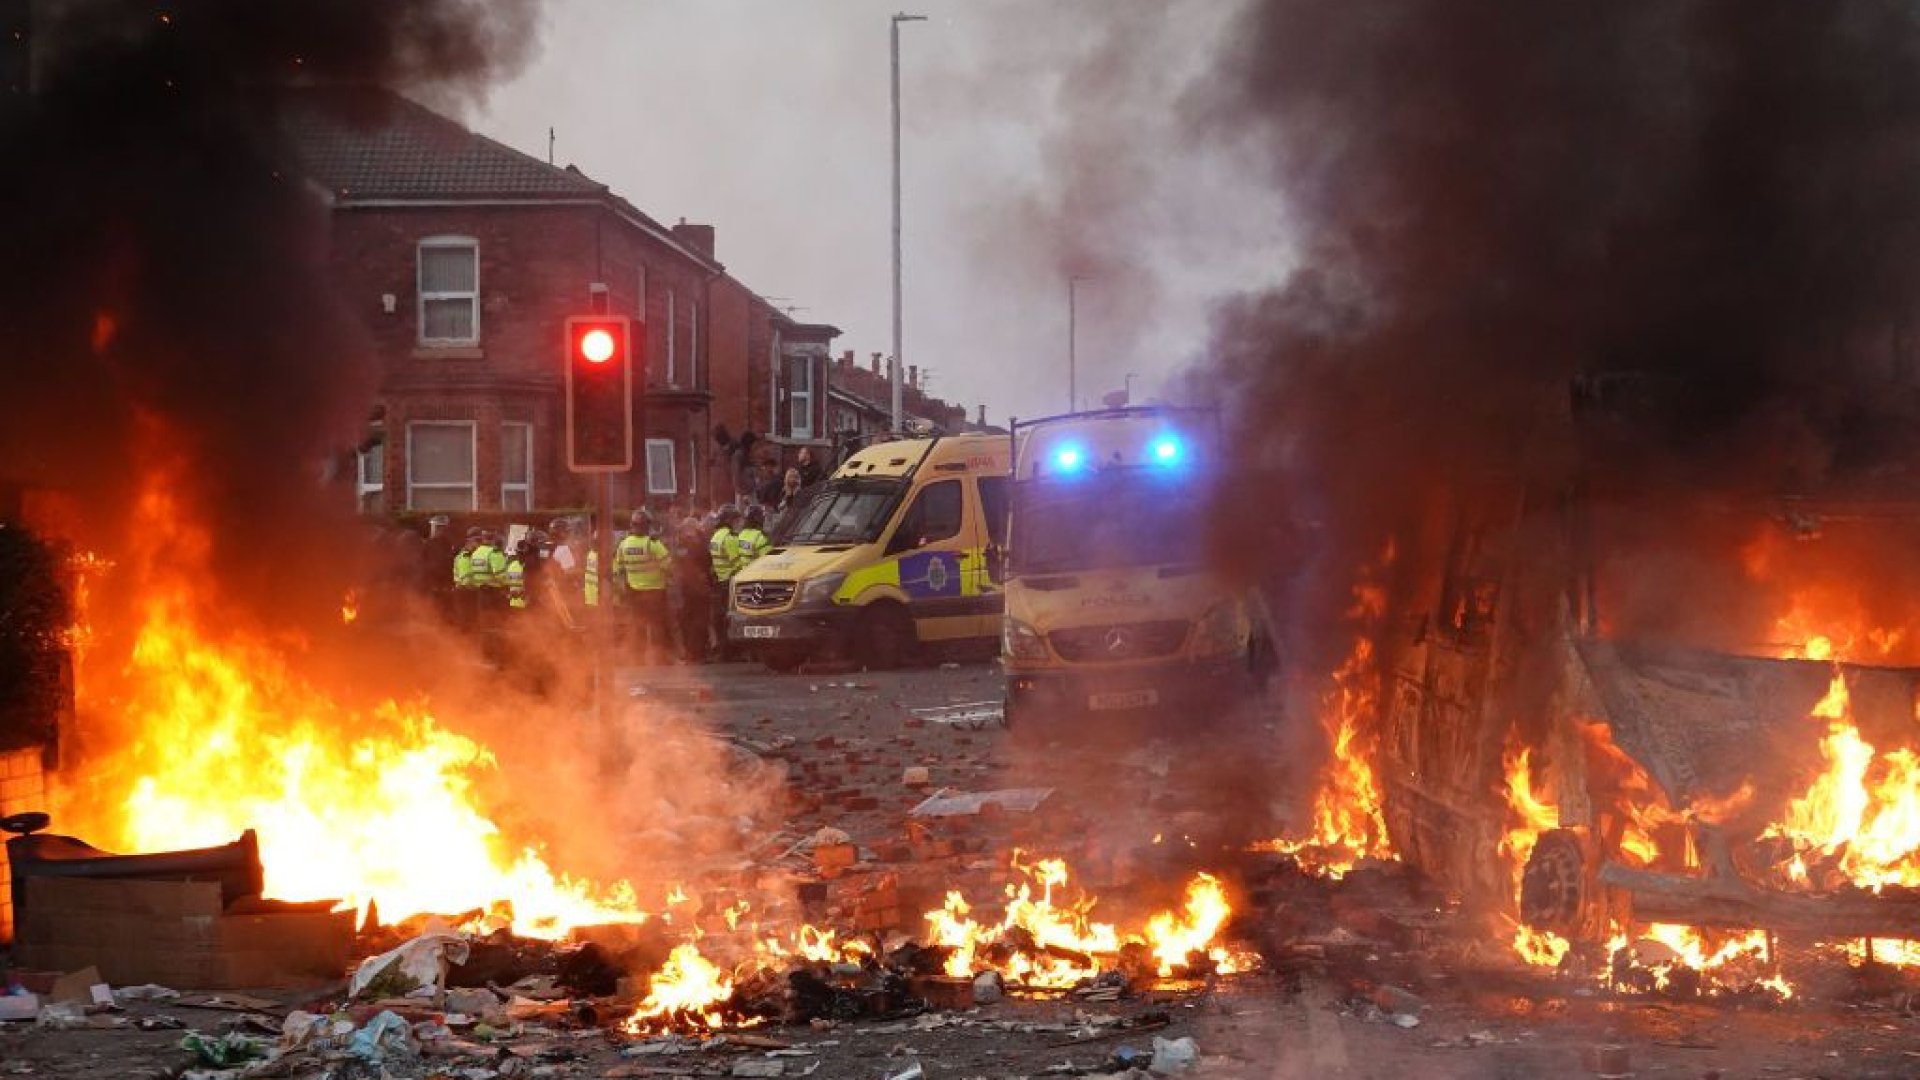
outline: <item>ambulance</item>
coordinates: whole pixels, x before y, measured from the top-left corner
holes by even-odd
[[[875,669],[896,666],[926,646],[960,647],[974,644],[990,654],[1000,634],[1003,593],[988,571],[988,550],[1004,542],[1011,448],[1005,435],[965,435],[896,440],[869,446],[850,457],[774,535],[774,546],[738,573],[731,584],[728,639],[774,670],[789,670],[814,657],[843,656]]]
[[[1208,500],[1222,471],[1217,413],[1212,410],[1137,407],[1065,415],[1015,424],[1012,496],[1003,565],[1005,596],[1002,654],[1006,675],[1005,719],[1016,732],[1070,719],[1144,716],[1199,720],[1260,689],[1274,662],[1267,622],[1258,594],[1215,578],[1203,560]]]

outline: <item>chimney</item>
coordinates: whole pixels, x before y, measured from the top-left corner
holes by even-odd
[[[672,235],[681,245],[690,249],[711,260],[715,259],[715,229],[713,225],[688,223],[684,217],[670,229]]]
[[[852,369],[855,364],[855,355],[854,351],[849,349],[844,351],[838,361],[836,366],[842,370]]]
[[[883,353],[874,351],[871,355],[871,372],[878,377],[882,372],[882,365]]]
[[[919,369],[918,365],[908,365],[908,374],[907,385],[912,388],[919,389]]]
[[[984,403],[978,404],[978,414],[977,425],[983,428],[987,426],[986,411],[986,407]]]

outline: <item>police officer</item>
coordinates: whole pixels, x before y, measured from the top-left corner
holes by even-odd
[[[741,551],[736,529],[741,526],[741,514],[734,506],[728,505],[721,508],[717,516],[717,527],[710,537],[708,547],[715,579],[724,586],[729,583],[741,565],[740,559]]]
[[[480,593],[473,574],[473,554],[482,544],[484,537],[483,530],[476,526],[468,530],[460,549],[453,559],[454,610],[456,622],[462,629],[471,630],[477,625]]]
[[[716,514],[717,526],[709,538],[708,551],[714,582],[711,609],[712,627],[716,635],[721,660],[729,659],[732,651],[727,636],[727,616],[730,600],[730,582],[739,567],[740,546],[734,530],[740,523],[741,517],[734,505],[720,507]]]
[[[528,575],[529,565],[535,557],[534,545],[531,540],[522,540],[504,568],[503,576],[509,610],[525,610],[529,605]]]
[[[763,507],[756,504],[748,508],[745,514],[745,525],[736,536],[738,555],[736,572],[750,563],[770,547],[770,541],[763,529],[766,513]]]
[[[668,636],[668,572],[671,556],[666,546],[652,534],[652,521],[644,510],[636,510],[631,518],[631,530],[621,541],[616,552],[615,567],[616,578],[628,590],[634,630],[641,643],[643,662],[654,662],[664,655]]]

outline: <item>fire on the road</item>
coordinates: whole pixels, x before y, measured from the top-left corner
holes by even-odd
[[[383,919],[486,909],[490,920],[525,936],[555,938],[580,925],[639,922],[646,918],[626,885],[599,886],[558,874],[526,840],[506,835],[477,800],[476,779],[496,764],[485,745],[439,725],[423,705],[389,701],[369,711],[346,706],[290,669],[282,643],[245,635],[216,621],[205,600],[211,538],[176,502],[174,477],[158,468],[148,478],[135,507],[145,557],[116,570],[115,588],[133,590],[138,624],[125,668],[99,679],[84,661],[78,668],[79,709],[97,723],[114,717],[113,739],[63,795],[61,821],[76,833],[125,850],[167,850],[226,843],[250,827],[259,833],[267,896],[290,900],[340,899],[362,910],[376,904]]]

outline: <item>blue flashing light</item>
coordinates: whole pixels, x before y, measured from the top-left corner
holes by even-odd
[[[1161,464],[1170,464],[1175,462],[1180,458],[1182,451],[1181,445],[1176,438],[1169,436],[1164,436],[1155,440],[1151,445],[1151,452],[1155,461]]]
[[[1056,471],[1065,472],[1077,471],[1084,463],[1084,456],[1081,450],[1075,446],[1064,446],[1055,451],[1053,461]]]

